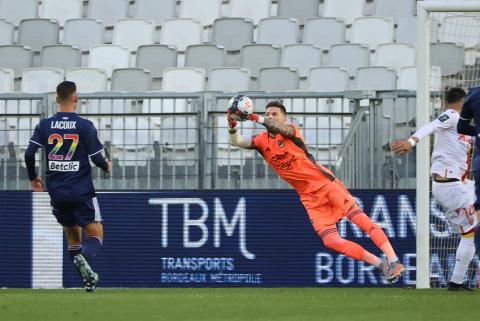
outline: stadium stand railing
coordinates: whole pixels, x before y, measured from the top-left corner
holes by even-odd
[[[181,93],[151,92],[133,93],[106,92],[80,95],[77,111],[80,115],[92,121],[98,130],[98,136],[111,156],[114,170],[107,177],[98,169],[93,170],[94,182],[98,190],[216,189],[282,189],[290,187],[271,170],[259,154],[251,150],[242,150],[229,145],[225,109],[226,104],[231,94],[215,92]],[[281,100],[285,104],[290,121],[298,126],[305,139],[309,151],[318,162],[330,168],[351,188],[413,188],[415,176],[414,154],[402,157],[393,156],[389,151],[388,147],[393,138],[408,138],[414,130],[415,93],[410,91],[356,91],[324,93],[297,91],[278,93],[244,92],[254,100],[257,112],[262,113],[267,100]],[[0,190],[28,190],[29,186],[23,156],[30,137],[38,121],[55,113],[57,109],[54,94],[0,94]],[[255,135],[265,128],[250,121],[239,124],[241,135]],[[39,169],[45,168],[44,155],[39,152],[37,164]]]

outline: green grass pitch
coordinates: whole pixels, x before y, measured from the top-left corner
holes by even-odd
[[[414,320],[474,320],[478,313],[478,304],[480,300],[480,292],[470,293],[448,292],[444,289],[420,290],[395,289],[309,288],[261,288],[247,289],[243,288],[213,289],[104,289],[100,288],[94,293],[86,293],[81,290],[48,290],[6,289],[0,290],[0,320],[5,321],[29,320],[42,321],[74,321],[78,320],[99,321],[185,320],[200,321],[205,320],[214,321],[245,320],[249,321],[262,320],[274,321],[285,320],[299,321],[306,320],[350,321],[361,320],[409,321]]]

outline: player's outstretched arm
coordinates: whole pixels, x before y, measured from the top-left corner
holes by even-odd
[[[419,141],[418,137],[412,136],[407,140],[397,140],[392,142],[390,146],[392,152],[396,153],[397,154],[402,155],[406,154],[411,151],[413,147]]]
[[[254,144],[252,139],[241,136],[236,127],[237,125],[237,121],[233,120],[230,116],[230,112],[229,114],[228,112],[227,117],[229,125],[229,143],[233,146],[234,146],[247,149],[251,149],[255,148]]]
[[[264,118],[264,117],[254,113],[252,113],[249,117],[249,119],[260,124],[264,125],[269,131],[270,132],[274,134],[279,134],[287,138],[291,138],[295,137],[295,131],[293,127],[287,124],[284,124],[279,122],[272,119]]]

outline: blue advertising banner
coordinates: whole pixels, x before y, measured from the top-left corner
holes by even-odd
[[[104,248],[92,264],[101,276],[101,286],[110,287],[294,287],[327,286],[360,287],[384,286],[385,282],[373,266],[352,260],[326,249],[312,228],[306,212],[294,191],[190,191],[192,192],[99,193],[98,197],[105,228]],[[364,191],[356,190],[354,195],[365,210],[385,231],[408,270],[400,285],[415,285],[415,228],[414,191],[400,191],[390,190]],[[341,235],[361,244],[368,250],[379,255],[379,251],[362,231],[346,220],[338,224]],[[80,286],[80,281],[65,251],[63,286],[68,287]]]

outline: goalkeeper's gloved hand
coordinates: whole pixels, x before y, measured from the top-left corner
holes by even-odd
[[[237,124],[237,121],[236,121],[231,118],[231,114],[229,111],[227,114],[227,118],[229,126],[229,129],[233,129],[236,128]]]
[[[264,117],[259,115],[255,113],[251,113],[253,114],[249,115],[248,119],[255,122],[262,124],[263,124],[265,119],[264,118]]]

